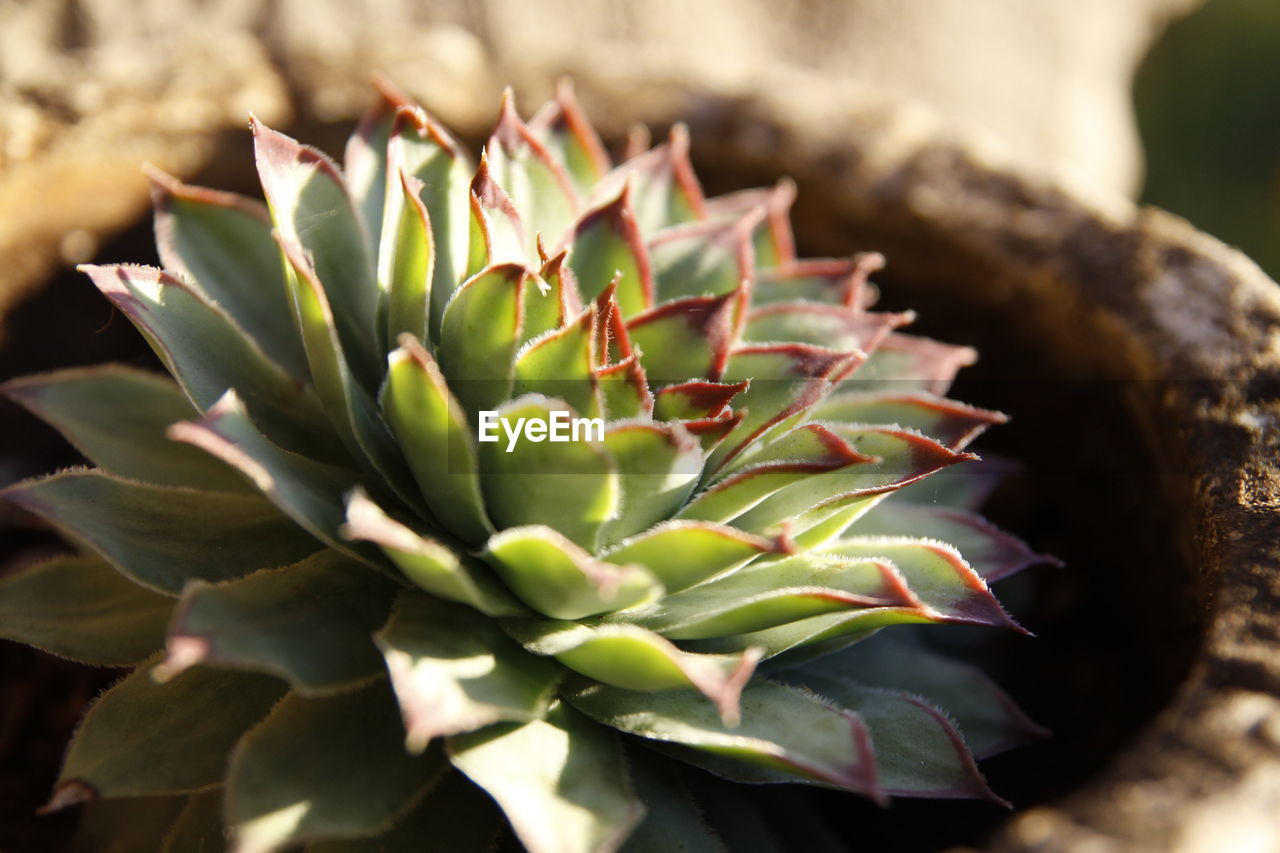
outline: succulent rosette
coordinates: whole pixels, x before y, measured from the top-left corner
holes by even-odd
[[[96,286],[145,336],[173,378],[108,364],[11,381],[6,393],[58,428],[97,467],[72,469],[7,488],[4,498],[50,524],[81,549],[11,576],[0,587],[0,633],[91,664],[136,668],[93,703],[71,743],[51,808],[91,801],[149,804],[165,850],[486,850],[503,833],[533,852],[781,849],[732,783],[812,783],[870,797],[975,797],[996,800],[974,763],[1039,731],[981,671],[920,642],[894,626],[940,623],[1018,627],[992,596],[988,584],[1042,558],[977,515],[987,475],[928,477],[977,458],[964,447],[1001,416],[941,396],[972,351],[899,332],[911,315],[870,311],[879,256],[798,261],[788,221],[791,184],[706,199],[690,166],[686,132],[613,164],[567,88],[525,124],[508,96],[478,165],[427,112],[387,89],[349,142],[343,166],[256,121],[251,123],[266,204],[152,174],[161,269],[130,265],[85,267]]]

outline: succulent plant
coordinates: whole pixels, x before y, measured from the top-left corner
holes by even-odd
[[[484,850],[509,831],[531,852],[779,849],[736,783],[802,782],[866,795],[995,799],[974,762],[1040,732],[980,670],[936,650],[902,625],[948,623],[1017,627],[987,585],[1041,558],[975,513],[990,479],[965,445],[1002,416],[941,397],[973,351],[898,332],[911,315],[870,311],[879,256],[798,261],[788,221],[792,185],[705,199],[690,165],[686,131],[651,149],[640,143],[615,167],[566,87],[526,125],[508,97],[477,166],[439,123],[388,87],[348,143],[344,166],[253,120],[252,130],[267,205],[152,174],[162,270],[134,265],[84,267],[98,288],[145,336],[173,378],[116,365],[71,369],[9,382],[6,393],[56,427],[94,464],[11,486],[2,496],[62,532],[81,549],[12,575],[0,587],[0,633],[90,664],[136,668],[92,704],[70,745],[50,809],[91,801],[147,804],[166,850],[241,850]],[[927,479],[963,462],[974,474]]]

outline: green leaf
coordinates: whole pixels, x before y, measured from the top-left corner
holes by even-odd
[[[601,556],[616,564],[639,564],[650,570],[670,594],[680,591],[738,566],[753,558],[781,547],[770,540],[748,534],[731,527],[705,522],[672,521],[654,527],[604,551]]]
[[[703,655],[684,652],[659,634],[629,624],[607,624],[594,627],[570,622],[550,622],[528,619],[506,621],[503,626],[530,650],[540,655],[552,655],[567,667],[602,683],[630,690],[649,692],[692,688],[704,694],[717,708],[722,718],[731,724],[738,718],[738,701],[741,690],[750,678],[759,656],[753,649],[734,655]]]
[[[890,333],[851,378],[846,381],[846,388],[875,393],[895,393],[915,391],[925,391],[935,395],[944,395],[961,367],[972,365],[978,356],[972,348],[947,344],[922,337]]]
[[[649,243],[659,301],[731,294],[752,277],[754,268],[752,233],[764,218],[764,209],[756,208],[734,222],[704,221],[659,230]]]
[[[325,419],[314,395],[273,362],[224,313],[191,286],[157,269],[123,264],[119,266],[81,266],[107,298],[136,325],[189,398],[201,411],[210,407],[230,388],[235,388],[264,429],[280,441],[303,451],[332,455],[335,445],[319,427]]]
[[[723,781],[704,773],[684,773],[684,777],[707,824],[733,853],[785,853],[796,848],[783,846],[776,837],[773,828],[764,820],[758,799],[748,795],[760,789],[746,789],[735,783]],[[776,802],[779,791],[775,788],[762,791],[770,805]],[[789,839],[796,834],[794,826],[787,826],[787,835]]]
[[[750,380],[752,385],[735,399],[735,408],[746,412],[746,416],[715,450],[708,461],[707,471],[716,471],[750,446],[760,447],[771,434],[779,434],[831,391],[834,385],[865,358],[859,351],[837,352],[823,347],[801,344],[759,344],[735,348],[722,378],[727,382]],[[750,459],[745,455],[726,470],[746,464]]]
[[[498,530],[523,525],[547,525],[584,548],[595,549],[603,525],[617,515],[621,485],[611,455],[597,441],[545,441],[524,431],[530,423],[547,428],[541,435],[550,436],[556,427],[565,432],[576,414],[562,402],[531,395],[505,403],[497,409],[492,433],[498,437],[479,443],[481,484],[489,516]]]
[[[843,648],[865,638],[881,628],[898,625],[917,624],[938,621],[918,606],[898,607],[852,608],[801,619],[771,628],[742,634],[684,643],[690,650],[708,653],[729,653],[748,648],[759,648],[770,669],[781,669]]]
[[[142,484],[93,471],[73,470],[37,480],[20,483],[0,492],[0,498],[42,518],[69,537],[94,550],[130,578],[158,592],[177,595],[189,579],[216,581],[243,576],[259,568],[291,564],[318,550],[321,544],[284,516],[266,500],[254,495],[203,492]]]
[[[691,381],[665,387],[655,396],[654,417],[658,420],[716,418],[728,411],[732,400],[749,387],[749,381],[730,384],[704,381]]]
[[[574,96],[571,83],[565,78],[558,83],[555,99],[544,106],[530,121],[529,129],[570,176],[575,190],[581,198],[586,198],[609,170],[609,158],[601,141],[579,106]]]
[[[450,853],[492,853],[497,837],[505,826],[501,813],[491,799],[459,772],[448,767],[409,815],[398,821],[389,831],[373,837],[340,841],[322,841],[307,845],[305,853],[423,853],[424,840],[429,838],[433,849]]]
[[[467,604],[488,615],[508,615],[524,612],[485,566],[463,552],[462,547],[447,547],[439,542],[421,536],[405,525],[391,518],[358,488],[348,495],[347,520],[342,529],[343,535],[350,539],[374,543],[397,565],[407,578],[423,590],[445,599]]]
[[[1001,607],[986,584],[953,547],[944,543],[901,537],[849,537],[823,548],[825,554],[856,559],[885,559],[891,561],[906,580],[912,592],[926,605],[929,615],[941,621],[991,625],[1023,630]]]
[[[689,138],[687,130],[681,123],[672,127],[668,141],[621,164],[601,180],[595,191],[596,197],[609,197],[625,184],[630,184],[636,213],[635,218],[646,237],[663,227],[705,218],[706,213],[704,196],[689,159]]]
[[[992,425],[1005,423],[1009,418],[1001,413],[981,409],[922,392],[893,394],[881,393],[844,392],[827,397],[811,411],[813,420],[825,420],[861,424],[884,424],[917,431],[954,450],[961,450]]]
[[[523,308],[523,316],[520,343],[522,347],[531,341],[566,325],[582,311],[581,300],[572,270],[566,266],[568,249],[563,249],[553,257],[547,258],[541,246],[538,252],[543,259],[539,274],[535,279],[536,288],[527,288]]]
[[[1006,802],[995,795],[986,784],[960,734],[941,712],[923,700],[902,693],[868,687],[847,678],[810,672],[803,677],[803,685],[857,714],[870,730],[881,785],[887,794],[927,798],[979,798],[1007,806]]]
[[[876,253],[861,253],[850,259],[810,259],[786,261],[773,268],[760,269],[753,281],[752,302],[757,307],[779,302],[808,301],[865,309],[871,305],[874,289],[868,286],[867,277],[884,266],[884,257]]]
[[[512,263],[483,270],[462,285],[444,310],[441,338],[436,354],[442,371],[458,400],[469,413],[494,408],[510,394],[514,359],[520,338],[521,313],[520,308],[530,275],[524,267]]]
[[[398,181],[398,186],[392,188],[391,193],[398,193],[403,197],[397,213],[390,214],[386,222],[387,230],[383,237],[386,272],[379,275],[387,296],[387,341],[397,341],[402,334],[408,334],[419,340],[427,340],[435,250],[434,239],[427,210],[420,198],[424,188],[422,182],[398,168],[393,175]]]
[[[261,719],[284,692],[284,684],[273,678],[256,674],[194,668],[165,684],[156,683],[152,667],[141,667],[102,695],[91,707],[73,737],[56,788],[46,809],[53,810],[96,799],[196,792],[221,784],[229,751],[245,730]]]
[[[891,565],[875,560],[840,560],[809,553],[777,561],[758,561],[725,576],[680,593],[670,595],[650,606],[617,616],[655,630],[672,639],[703,639],[745,634],[833,611],[870,608],[915,608],[920,604]]]
[[[764,210],[764,218],[751,234],[755,270],[764,270],[795,263],[794,237],[790,223],[790,209],[795,200],[796,188],[793,181],[784,178],[773,187],[742,190],[713,198],[706,202],[707,218],[720,221],[737,221],[755,209]]]
[[[592,684],[565,695],[575,707],[598,722],[652,741],[686,748],[678,750],[679,757],[732,779],[752,783],[784,781],[815,782],[877,797],[883,796],[876,776],[875,760],[866,726],[856,714],[831,705],[804,691],[758,679],[743,689],[741,725],[726,727],[710,706],[682,692],[638,693]]]
[[[375,480],[390,485],[400,498],[411,505],[415,504],[417,491],[406,469],[403,457],[390,432],[382,421],[370,389],[380,386],[385,364],[381,356],[375,379],[358,381],[350,366],[348,349],[340,342],[336,329],[333,310],[310,261],[299,244],[281,241],[281,248],[290,267],[289,283],[308,356],[314,383],[328,419],[357,465]]]
[[[134,797],[86,802],[78,807],[74,822],[74,834],[63,849],[68,853],[151,853],[164,845],[172,827],[191,798],[178,796]]]
[[[281,366],[289,375],[303,380],[308,376],[305,354],[293,323],[278,248],[272,236],[269,212],[259,202],[234,194],[186,185],[155,167],[147,167],[155,216],[156,239],[162,267],[194,282],[211,300],[222,308],[271,361]]]
[[[167,440],[165,430],[173,423],[198,417],[199,413],[170,378],[119,365],[103,365],[94,367],[69,369],[12,380],[0,386],[0,391],[52,425],[91,461],[112,473],[160,485],[192,487],[225,491],[244,491],[248,487],[234,470],[195,448]]]
[[[162,647],[173,600],[144,588],[126,578],[108,563],[91,556],[59,556],[5,576],[0,582],[0,637],[32,645],[61,656],[96,665],[123,666],[136,664]]]
[[[189,796],[167,835],[158,853],[216,853],[225,849],[226,843],[223,822],[223,791],[219,788],[209,791]]]
[[[632,206],[631,185],[626,183],[609,202],[582,215],[575,228],[569,263],[581,288],[581,295],[586,300],[593,300],[615,282],[617,286],[617,301],[625,316],[631,316],[652,307],[654,303],[654,290],[649,258]]]
[[[388,150],[390,160],[399,164],[409,176],[421,182],[420,198],[426,208],[435,251],[431,285],[430,340],[438,343],[444,307],[463,280],[468,254],[470,182],[472,167],[465,153],[448,132],[419,107],[405,107],[397,113]]]
[[[619,478],[622,494],[616,517],[607,523],[601,533],[601,544],[609,544],[645,530],[655,523],[668,518],[684,503],[697,484],[702,471],[703,452],[700,444],[677,422],[667,425],[633,421],[612,424],[605,432],[604,445],[612,457]]]
[[[506,191],[522,214],[526,231],[526,251],[531,255],[536,252],[536,238],[539,234],[549,240],[558,240],[574,220],[577,209],[577,195],[569,175],[519,117],[515,109],[514,99],[509,88],[503,96],[499,119],[485,150],[495,179]]]
[[[704,820],[699,806],[686,787],[676,764],[657,756],[646,750],[634,749],[629,751],[628,758],[636,791],[647,810],[645,818],[622,848],[623,853],[728,853],[729,849]]]
[[[486,547],[485,556],[509,588],[532,608],[555,619],[575,619],[632,606],[660,595],[662,588],[648,571],[639,566],[623,566],[602,562],[555,530],[545,526],[527,526],[505,529],[491,538]]]
[[[228,816],[233,828],[234,849],[241,853],[267,853],[307,841],[366,837],[389,829],[393,822],[409,812],[426,790],[436,783],[445,766],[436,749],[415,757],[403,750],[403,734],[394,697],[385,681],[355,691],[323,698],[304,698],[292,693],[274,708],[269,716],[239,742],[232,757],[228,779]]]
[[[1014,461],[988,455],[915,483],[911,484],[896,492],[893,499],[894,503],[928,504],[965,510],[975,511],[983,505],[1005,477],[1020,468]]]
[[[965,742],[978,758],[984,758],[1049,735],[1048,731],[1031,720],[995,682],[977,667],[933,651],[921,645],[899,640],[896,631],[882,634],[794,671],[795,677],[803,681],[811,674],[853,680],[867,685],[901,691],[921,697],[943,709],[961,730]]]
[[[639,353],[634,353],[621,361],[597,371],[594,378],[599,388],[605,415],[608,420],[647,419],[652,415],[653,399],[640,358]]]
[[[980,515],[964,510],[924,504],[913,504],[895,500],[869,512],[855,522],[852,532],[854,536],[920,537],[945,542],[955,547],[974,570],[988,583],[993,583],[1037,563],[1061,564],[1056,558],[1035,553],[1023,541],[992,524]]]
[[[416,593],[401,593],[391,620],[374,637],[385,658],[404,719],[407,749],[421,753],[434,738],[472,731],[494,723],[506,721],[526,722],[544,717],[563,671],[551,662],[525,652],[491,622],[477,619],[472,611]]]
[[[598,333],[595,309],[590,308],[560,328],[545,334],[529,342],[515,355],[513,396],[535,393],[562,399],[583,416],[598,417],[602,415],[600,398],[595,379],[595,368],[599,358],[594,348]]]
[[[376,239],[382,231],[385,202],[388,188],[388,145],[395,116],[399,109],[409,107],[409,101],[383,81],[375,80],[376,100],[366,112],[353,134],[348,138],[344,153],[343,173],[356,209],[370,236]],[[378,244],[373,244],[375,255],[379,255]]]
[[[382,353],[377,332],[379,290],[376,284],[371,235],[358,213],[337,167],[327,156],[269,128],[255,119],[251,120],[258,171],[281,244],[298,247],[297,255],[306,257],[319,282],[327,304],[332,306],[333,323],[350,369],[366,389],[376,388],[382,371]],[[307,342],[308,358],[315,370],[311,343]],[[309,312],[301,309],[295,298],[294,308],[303,318]]]
[[[838,442],[864,460],[818,472],[780,489],[732,520],[735,527],[752,532],[767,533],[787,523],[797,535],[827,514],[849,506],[860,506],[869,509],[885,494],[951,465],[974,458],[972,454],[956,453],[922,436],[899,430],[873,427],[862,428],[836,424],[821,425],[807,424],[778,440],[777,445],[789,442],[792,436],[808,434],[819,435],[834,448]],[[782,467],[785,463],[775,462],[770,465],[746,469],[744,473],[763,472]],[[776,446],[764,448],[758,455],[766,459],[778,452]],[[796,518],[809,510],[817,510],[806,519]]]
[[[497,801],[529,853],[604,853],[616,850],[641,820],[645,810],[631,789],[625,758],[616,737],[561,704],[544,720],[518,725],[503,725],[449,739],[450,761]]]
[[[466,275],[471,278],[489,267],[506,264],[521,264],[530,257],[526,248],[526,229],[515,203],[493,177],[486,152],[482,151],[478,169],[470,184],[470,228]]]
[[[300,527],[331,548],[374,566],[382,564],[374,550],[346,540],[339,532],[344,520],[344,495],[357,480],[352,472],[319,463],[284,450],[270,442],[256,429],[233,392],[229,393],[199,421],[179,423],[170,429],[171,438],[197,446],[238,469],[277,507]]]
[[[659,386],[699,379],[718,379],[724,370],[737,335],[744,305],[745,291],[739,291],[715,297],[697,297],[669,302],[631,318],[627,327],[636,348],[643,353],[643,365],[650,382]]]
[[[382,659],[368,637],[387,620],[395,587],[391,582],[332,550],[325,550],[297,564],[278,569],[264,569],[240,579],[215,585],[201,582],[188,583],[175,610],[168,636],[168,656],[156,674],[168,679],[196,664],[263,672],[282,678],[302,694],[316,694],[341,690],[383,675]]]
[[[382,392],[381,403],[384,416],[402,449],[429,509],[452,533],[469,544],[481,543],[493,529],[485,511],[481,494],[474,435],[461,406],[453,395],[436,362],[417,340],[405,335],[399,341],[400,347],[390,355],[387,381]]]
[[[842,352],[854,351],[873,352],[891,331],[913,319],[913,314],[867,313],[854,308],[816,303],[801,302],[797,303],[776,303],[753,309],[749,314],[742,338],[750,343],[789,342],[822,346]]]

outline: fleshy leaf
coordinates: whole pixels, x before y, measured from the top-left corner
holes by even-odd
[[[647,529],[655,523],[670,517],[685,501],[696,485],[701,474],[703,457],[701,445],[677,422],[667,425],[633,421],[612,424],[605,432],[604,445],[613,458],[621,488],[621,498],[616,517],[607,523],[601,533],[601,544],[609,544]]]
[[[533,240],[540,234],[552,239],[558,238],[574,220],[577,208],[577,194],[568,174],[560,163],[556,161],[537,136],[521,120],[516,112],[512,92],[508,89],[503,96],[499,120],[486,148],[486,152],[493,175],[522,212],[526,229],[527,251],[531,254],[537,249]]]
[[[358,488],[348,495],[346,524],[342,528],[343,535],[354,540],[374,543],[397,565],[407,578],[419,587],[441,598],[467,604],[488,615],[506,615],[523,612],[503,587],[492,578],[488,569],[457,547],[452,548],[420,535],[405,525],[392,519]]]
[[[193,851],[216,851],[224,848],[226,842],[223,825],[223,791],[219,788],[189,796],[165,838],[159,853],[189,853]]]
[[[963,559],[953,547],[944,543],[901,537],[870,537],[866,538],[845,538],[823,548],[824,554],[855,559],[888,559],[902,573],[910,588],[926,605],[929,615],[942,621],[1001,626],[1023,631],[1003,610],[990,592],[986,583]]]
[[[990,584],[1037,563],[1061,564],[1055,558],[1033,552],[1023,541],[992,524],[981,516],[969,511],[925,504],[913,504],[895,500],[881,509],[873,510],[856,521],[852,532],[854,536],[922,537],[945,542],[955,547],[982,578]]]
[[[537,438],[538,434],[550,437],[555,429],[571,437],[571,424],[577,415],[562,402],[531,395],[508,402],[496,410],[496,420],[491,432],[497,438],[480,442],[481,485],[491,520],[499,530],[520,525],[547,525],[584,548],[595,549],[602,526],[616,516],[621,496],[619,478],[610,454],[597,442],[592,440],[590,425],[581,440],[550,441]],[[530,422],[547,427],[543,433],[525,432]],[[515,432],[522,437],[509,438]]]
[[[561,165],[569,176],[579,197],[585,198],[596,184],[610,169],[609,159],[602,142],[580,108],[573,93],[572,85],[567,78],[558,83],[555,99],[539,110],[529,123],[529,131],[542,142],[548,151]]]
[[[371,234],[358,214],[337,166],[324,154],[251,119],[258,171],[281,244],[295,247],[315,273],[328,304],[332,306],[333,325],[351,371],[367,389],[376,388],[382,370],[380,340],[377,328],[379,292],[375,279]],[[308,342],[308,356],[314,370],[315,359]]]
[[[977,354],[972,348],[942,343],[928,338],[892,333],[885,338],[852,378],[846,381],[847,387],[866,392],[883,393],[921,390],[937,395],[944,395],[960,369],[976,362]]]
[[[890,333],[894,329],[911,322],[915,317],[911,312],[896,314],[863,312],[848,307],[806,302],[779,302],[755,309],[750,313],[743,334],[744,340],[751,342],[789,342],[822,346],[842,352],[857,350],[873,352]]]
[[[566,666],[596,681],[629,690],[648,692],[693,688],[704,694],[715,706],[727,724],[737,724],[739,693],[750,679],[759,656],[753,649],[734,655],[704,655],[685,652],[657,633],[629,624],[606,624],[594,627],[570,622],[548,622],[536,620],[508,620],[504,627],[529,649],[540,655],[551,655]]]
[[[280,681],[263,675],[195,668],[164,684],[155,682],[152,667],[141,667],[110,689],[93,704],[73,737],[58,783],[46,810],[55,810],[94,799],[196,792],[219,784],[225,772],[228,752],[245,730],[261,719],[286,689]],[[177,744],[184,760],[171,760]]]
[[[385,363],[380,363],[376,371],[377,381],[371,386],[367,378],[362,385],[350,367],[349,354],[337,335],[333,311],[314,269],[297,244],[281,241],[281,248],[291,269],[289,282],[316,389],[329,420],[357,464],[379,481],[389,484],[403,500],[413,505],[417,491],[406,472],[403,457],[390,432],[380,418],[370,389],[380,386]]]
[[[470,544],[482,542],[493,529],[485,512],[480,487],[474,435],[462,408],[453,395],[436,362],[419,342],[409,335],[399,340],[400,347],[390,355],[387,381],[382,392],[381,403],[384,416],[402,449],[429,509],[453,534]]]
[[[978,798],[1009,806],[989,789],[960,734],[941,712],[921,699],[897,692],[866,687],[846,678],[808,673],[802,684],[859,715],[869,728],[876,755],[880,782],[887,794],[927,798]]]
[[[314,462],[275,446],[257,430],[233,393],[229,393],[199,421],[179,423],[170,428],[169,436],[201,448],[238,469],[277,507],[300,527],[331,548],[372,565],[382,565],[372,549],[353,544],[342,537],[339,531],[344,519],[344,496],[357,479],[352,472]]]
[[[670,850],[685,853],[730,853],[730,849],[704,820],[698,803],[689,792],[675,764],[645,750],[633,749],[628,752],[628,761],[637,793],[645,805],[648,813],[635,832],[622,847],[622,853],[665,853]]]
[[[470,185],[470,228],[466,272],[468,276],[474,276],[486,268],[498,265],[525,262],[528,257],[526,246],[526,227],[514,202],[492,175],[486,153],[482,151],[478,169]]]
[[[647,377],[658,386],[698,379],[718,380],[723,374],[738,333],[745,301],[745,291],[740,291],[713,297],[698,297],[670,302],[631,318],[628,324],[628,331],[636,348],[643,353],[643,363]]]
[[[264,355],[221,309],[183,282],[157,269],[123,264],[119,266],[81,266],[107,298],[136,325],[189,398],[201,410],[209,408],[229,389],[234,387],[265,429],[282,441],[294,441],[302,451],[332,453],[332,444],[324,431],[315,429],[325,420],[315,397]]]
[[[880,798],[882,794],[876,775],[875,759],[866,726],[857,715],[826,703],[806,692],[757,678],[743,689],[741,725],[731,728],[719,720],[713,708],[686,693],[672,692],[639,694],[592,683],[567,694],[568,702],[598,722],[652,741],[686,747],[678,752],[679,757],[738,781],[757,782],[794,781],[821,783]]]
[[[94,367],[69,369],[12,380],[0,387],[0,391],[52,425],[92,462],[112,473],[160,485],[193,487],[223,491],[244,491],[248,487],[233,469],[190,446],[167,440],[164,430],[175,422],[199,417],[199,413],[170,378],[120,365],[103,365]]]
[[[270,215],[260,203],[234,194],[186,185],[152,166],[146,170],[151,181],[157,245],[163,268],[191,279],[242,328],[271,361],[283,367],[289,375],[304,380],[308,374],[305,354],[293,322],[277,246],[271,235]]]
[[[555,530],[547,527],[533,526],[506,529],[494,536],[487,545],[486,557],[509,588],[532,608],[555,619],[575,619],[632,606],[660,594],[662,588],[648,571],[639,566],[614,564],[602,562]]]
[[[996,489],[1004,478],[1019,469],[1018,463],[1010,460],[988,455],[921,481],[909,485],[895,494],[894,501],[933,505],[975,511],[981,507]]]
[[[388,159],[400,166],[408,176],[421,182],[420,198],[428,213],[429,228],[434,240],[434,249],[429,330],[431,341],[439,341],[441,320],[445,306],[463,279],[468,255],[471,164],[457,142],[420,107],[404,107],[397,112],[388,149]]]
[[[758,561],[728,575],[683,592],[671,595],[652,605],[616,617],[641,624],[674,639],[702,639],[744,634],[834,611],[882,607],[918,607],[920,603],[891,564],[874,560],[838,560],[808,553],[778,561]]]
[[[715,221],[698,222],[665,229],[655,234],[649,245],[659,301],[696,297],[722,295],[733,292],[744,282],[752,278],[755,263],[752,245],[752,233],[765,217],[764,208],[755,208],[736,221],[727,223]]]
[[[703,381],[693,381],[674,385],[669,385],[655,396],[654,417],[659,420],[716,418],[726,412],[733,398],[749,387],[749,381],[728,384]]]
[[[534,393],[562,399],[585,417],[599,417],[603,414],[594,376],[597,355],[595,350],[596,330],[596,312],[590,309],[561,327],[529,342],[515,357],[513,396]]]
[[[524,267],[513,263],[485,269],[462,285],[444,311],[442,322],[442,337],[436,353],[442,371],[459,402],[470,412],[494,408],[510,394],[514,361],[522,326],[521,305],[530,275]]]
[[[392,618],[374,637],[384,656],[405,724],[407,749],[415,753],[423,751],[432,739],[472,731],[494,723],[507,721],[526,722],[544,717],[563,671],[551,662],[526,653],[491,622],[477,621],[472,611],[419,594],[407,592],[400,595]]]
[[[876,253],[862,253],[849,260],[833,259],[810,259],[785,262],[776,267],[759,271],[753,284],[753,302],[757,307],[778,302],[811,301],[861,309],[870,307],[874,290],[868,286],[867,277],[884,266],[884,257]]]
[[[772,188],[747,189],[710,199],[706,202],[707,217],[713,220],[737,220],[753,209],[760,208],[766,212],[762,225],[754,230],[752,242],[756,268],[768,269],[795,262],[795,244],[790,222],[790,209],[795,200],[796,190],[794,181],[784,179]]]
[[[0,637],[22,642],[80,662],[108,666],[126,666],[136,664],[162,647],[173,600],[137,585],[101,559],[88,556],[58,556],[5,576],[0,581]]]
[[[398,820],[388,832],[362,839],[315,842],[307,846],[306,853],[422,853],[424,839],[429,838],[435,849],[452,853],[494,853],[496,840],[504,825],[501,814],[491,799],[458,771],[448,767],[408,817]]]
[[[216,581],[243,576],[258,568],[291,564],[320,549],[321,544],[280,513],[267,501],[255,495],[205,492],[141,484],[94,471],[74,470],[19,484],[0,492],[0,498],[45,519],[61,532],[93,549],[127,576],[156,591],[176,596],[189,578]]]
[[[622,749],[615,736],[560,704],[545,719],[520,725],[501,725],[449,739],[450,761],[498,802],[528,853],[604,853],[615,850],[643,818],[644,807],[632,791]]]
[[[156,674],[167,679],[195,664],[259,671],[281,677],[300,692],[308,694],[333,692],[383,675],[382,662],[368,636],[387,620],[395,585],[365,567],[328,549],[294,565],[278,569],[265,569],[239,579],[214,585],[196,581],[188,584],[174,612],[168,638],[168,656]]]
[[[409,100],[383,80],[375,80],[377,98],[365,114],[354,132],[348,139],[344,152],[344,177],[355,205],[371,237],[376,240],[383,227],[383,216],[388,186],[388,144],[397,110],[411,106]],[[378,249],[376,242],[373,246],[377,257]]]
[[[232,757],[228,780],[228,816],[237,853],[267,853],[310,840],[337,839],[368,836],[387,829],[397,818],[407,813],[445,769],[440,754],[434,750],[418,756],[406,754],[395,700],[388,685],[381,681],[352,692],[316,699],[290,694],[272,710],[271,714],[240,741]]]
[[[654,305],[654,291],[648,251],[643,242],[632,204],[630,184],[625,184],[613,199],[586,214],[576,224],[569,261],[584,299],[593,300],[614,282],[617,286],[616,299],[624,314],[629,317]]]
[[[634,563],[647,567],[671,594],[709,579],[760,555],[784,547],[779,543],[745,533],[735,528],[707,522],[671,521],[654,527],[603,551],[602,557],[616,563]]]
[[[959,727],[966,743],[978,758],[984,758],[1048,735],[1048,731],[1032,721],[1000,687],[976,666],[935,652],[920,644],[899,641],[896,632],[887,632],[795,671],[798,679],[805,680],[811,675],[845,678],[873,686],[902,691],[919,696],[941,707]]]
[[[632,186],[637,221],[646,237],[665,225],[687,222],[706,217],[706,206],[703,193],[689,159],[689,136],[685,126],[678,124],[672,127],[668,141],[648,151],[630,157],[601,180],[595,191],[597,197],[610,196],[627,182]]]
[[[383,239],[383,257],[387,258],[384,272],[380,272],[380,282],[386,293],[386,341],[395,341],[403,334],[408,334],[419,340],[427,340],[433,274],[436,252],[433,234],[427,210],[421,199],[424,188],[422,182],[398,168],[393,175],[398,181],[388,194],[398,192],[402,201],[394,209],[388,201],[389,214]]]
[[[889,394],[846,392],[828,396],[811,411],[813,420],[827,420],[861,424],[888,424],[918,431],[954,450],[963,449],[990,426],[1007,422],[1008,416],[925,393]]]

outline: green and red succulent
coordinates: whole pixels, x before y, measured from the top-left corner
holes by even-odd
[[[1039,731],[981,671],[920,644],[880,629],[934,622],[1016,627],[987,585],[1042,558],[974,513],[986,478],[930,475],[975,461],[968,442],[1004,417],[941,397],[973,351],[898,332],[911,315],[869,311],[878,256],[798,261],[789,225],[790,184],[705,199],[690,165],[685,131],[614,166],[566,88],[526,125],[508,97],[478,166],[428,113],[387,90],[349,142],[343,166],[254,121],[252,127],[266,204],[152,175],[162,270],[130,265],[85,267],[97,287],[144,334],[173,378],[108,364],[11,381],[5,393],[57,427],[94,464],[11,486],[2,497],[52,525],[79,548],[0,583],[0,634],[94,665],[137,667],[93,704],[72,741],[51,806],[164,796],[164,850],[485,850],[508,830],[532,853],[710,850],[779,850],[763,831],[740,838],[751,817],[734,782],[805,782],[871,797],[995,797],[974,763]],[[519,424],[556,417],[600,419],[603,434],[574,441],[507,440]],[[478,441],[481,411],[501,429],[502,441]]]

